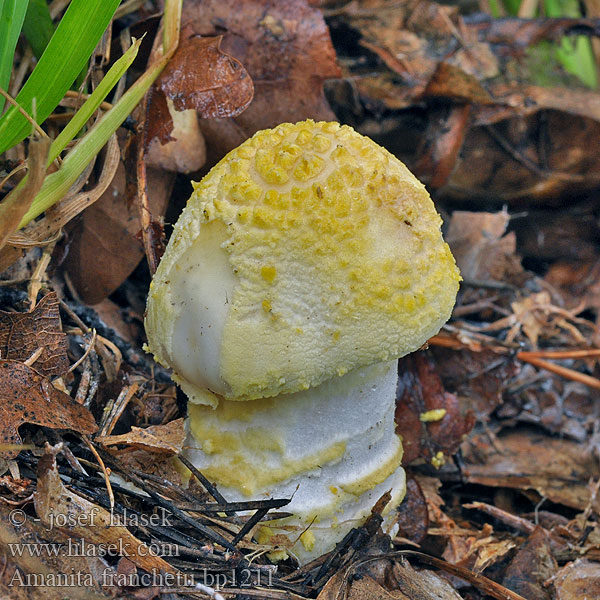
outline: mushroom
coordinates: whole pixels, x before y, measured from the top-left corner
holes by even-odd
[[[352,527],[360,526],[381,494],[392,490],[383,527],[392,531],[394,508],[402,501],[405,491],[401,441],[395,433],[396,359],[421,347],[450,317],[461,277],[440,231],[441,221],[425,188],[396,157],[348,126],[310,120],[260,131],[227,155],[198,183],[176,226],[151,285],[145,322],[149,348],[158,362],[173,369],[173,377],[189,398],[187,457],[232,501],[278,497],[292,498],[285,510],[293,515],[258,527],[258,541],[275,543],[304,563],[332,549]]]

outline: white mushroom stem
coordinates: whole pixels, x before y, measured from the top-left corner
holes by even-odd
[[[291,498],[291,502],[281,510],[294,513],[292,517],[260,526],[257,535],[259,540],[275,542],[303,562],[307,562],[334,548],[336,543],[352,528],[361,525],[378,498],[390,489],[393,497],[387,508],[384,530],[393,527],[394,508],[401,502],[405,491],[405,475],[401,467],[402,447],[394,426],[394,416],[397,376],[396,360],[356,370],[305,391],[269,399],[241,402],[220,400],[216,409],[203,405],[189,405],[189,430],[187,456],[204,475],[219,482],[219,489],[229,501],[273,498]]]

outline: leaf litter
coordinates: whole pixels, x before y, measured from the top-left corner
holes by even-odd
[[[76,205],[92,205],[77,219],[59,210],[9,238],[0,260],[5,267],[0,288],[0,384],[3,452],[0,461],[0,543],[6,559],[0,582],[3,597],[63,598],[67,586],[10,587],[13,575],[81,573],[88,588],[67,589],[72,598],[222,597],[480,600],[484,598],[570,600],[600,596],[600,476],[598,444],[600,311],[597,139],[600,117],[598,93],[578,87],[564,72],[553,72],[552,88],[539,85],[529,59],[531,46],[569,32],[598,35],[594,19],[490,19],[431,2],[324,2],[253,0],[243,3],[185,1],[180,49],[135,117],[138,126],[112,140],[112,153],[73,192]],[[159,261],[165,220],[173,222],[190,189],[178,172],[200,174],[256,130],[284,121],[338,117],[387,146],[426,180],[446,218],[446,236],[465,278],[451,320],[423,351],[400,360],[396,426],[404,441],[408,496],[397,512],[398,530],[391,544],[378,530],[387,496],[380,498],[366,524],[351,531],[332,553],[300,569],[290,560],[273,566],[267,557],[273,546],[257,543],[252,533],[259,522],[285,513],[286,498],[232,504],[198,471],[184,487],[176,457],[184,443],[184,403],[164,370],[142,353],[142,320],[149,272],[140,261],[145,253]],[[181,586],[139,585],[138,576],[155,571],[180,577]],[[23,540],[45,548],[38,556],[18,555],[10,549]],[[153,31],[144,8],[135,27]],[[56,246],[55,236],[64,225],[69,232]],[[76,543],[88,553],[67,552]],[[50,242],[46,252],[30,247]],[[16,507],[23,521],[10,520]],[[190,163],[188,147],[198,149]],[[100,302],[98,313],[86,305]]]

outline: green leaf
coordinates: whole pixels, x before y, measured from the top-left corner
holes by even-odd
[[[28,4],[28,0],[0,0],[0,87],[7,91],[10,80],[16,45],[22,28],[26,13]],[[4,106],[4,98],[0,96],[0,114]]]
[[[79,133],[89,119],[98,108],[132,63],[137,55],[142,40],[136,40],[123,56],[117,60],[106,74],[94,91],[70,120],[54,141],[50,149],[48,165],[50,165],[60,154],[71,140]]]
[[[87,62],[97,44],[110,22],[120,0],[72,0],[43,54],[33,72],[15,99],[38,123],[42,123],[56,107]],[[15,107],[10,107],[0,120],[0,154],[21,141],[31,132],[31,125],[27,120]]]
[[[42,55],[52,36],[55,29],[46,0],[29,0],[29,4],[23,26],[23,32],[35,56],[39,59]]]

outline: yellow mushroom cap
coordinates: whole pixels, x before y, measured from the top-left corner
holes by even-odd
[[[380,146],[345,125],[310,120],[258,132],[218,163],[197,185],[178,222],[151,286],[146,322],[149,347],[159,362],[174,369],[174,376],[193,402],[214,403],[207,389],[227,398],[245,400],[301,391],[358,368],[402,356],[419,348],[450,316],[461,276],[440,231],[441,221],[424,186],[410,172],[404,164]]]

